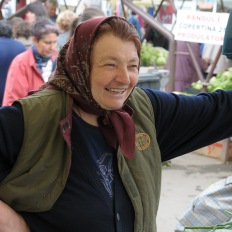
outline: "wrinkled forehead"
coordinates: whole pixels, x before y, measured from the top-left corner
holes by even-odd
[[[83,22],[78,25],[70,42],[70,46],[69,49],[72,48],[72,49],[76,54],[79,58],[79,60],[86,61],[88,64],[90,57],[90,53],[91,47],[94,42],[94,38],[98,28],[101,27],[99,26],[108,20],[116,16],[107,17],[106,16],[102,17],[99,17],[88,20]]]
[[[99,27],[107,21],[112,19],[113,18],[119,18],[116,16],[102,16],[104,17],[99,17],[91,19],[90,19],[79,24],[75,30],[73,35],[70,41],[64,45],[60,52],[60,56],[64,56],[64,62],[67,64],[64,66],[70,66],[71,63],[76,64],[76,63],[88,65],[90,64],[90,58],[91,48],[94,42],[96,33],[97,32]]]

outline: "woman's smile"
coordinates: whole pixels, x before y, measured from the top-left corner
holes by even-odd
[[[122,89],[110,88],[106,88],[107,91],[113,94],[121,94],[125,93],[126,89]]]
[[[91,71],[90,76],[91,88],[91,92],[95,100],[103,109],[110,110],[114,110],[122,108],[122,107],[137,83],[138,81],[138,72],[139,60],[136,47],[133,42],[129,41],[125,41],[119,38],[112,34],[106,34],[97,40],[93,47],[91,59]]]

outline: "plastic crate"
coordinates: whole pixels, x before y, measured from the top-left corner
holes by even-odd
[[[158,72],[154,72],[150,73],[140,73],[139,75],[139,79],[137,85],[138,87],[154,89],[160,90],[160,80],[162,77],[162,75]]]

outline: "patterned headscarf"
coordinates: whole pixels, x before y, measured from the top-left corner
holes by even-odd
[[[90,58],[91,48],[94,42],[96,32],[100,25],[109,20],[118,16],[113,16],[109,17],[100,17],[86,21],[78,25],[72,37],[64,46],[60,51],[57,61],[57,67],[54,75],[48,83],[48,85],[51,85],[64,91],[71,95],[77,105],[82,109],[87,112],[98,116],[98,123],[104,135],[107,142],[117,150],[119,144],[122,151],[123,155],[129,159],[133,157],[135,146],[135,126],[131,116],[132,116],[133,110],[125,103],[122,109],[109,111],[102,109],[98,103],[93,98],[90,87]]]

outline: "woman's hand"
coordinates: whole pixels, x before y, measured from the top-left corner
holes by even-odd
[[[30,232],[30,230],[26,223],[20,214],[19,214],[6,204],[4,202],[0,201],[0,232]]]

